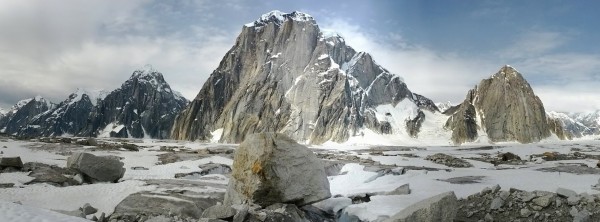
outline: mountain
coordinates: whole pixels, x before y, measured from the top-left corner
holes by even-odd
[[[173,91],[163,77],[162,73],[155,70],[150,66],[146,66],[145,68],[134,71],[130,78],[123,83],[121,87],[107,94],[104,99],[100,100],[88,117],[84,128],[76,135],[85,136],[114,137],[153,138],[169,138],[170,130],[176,115],[187,105],[188,101],[177,92]]]
[[[444,112],[447,110],[448,110],[455,106],[449,101],[448,101],[444,103],[436,103],[436,107],[437,107],[439,111],[443,113]]]
[[[102,100],[106,93],[107,92],[101,91],[95,92],[82,89],[77,89],[77,91],[69,95],[67,99],[50,109],[36,116],[29,121],[28,127],[22,128],[18,131],[17,135],[22,136],[63,136],[74,135],[78,133],[86,126],[88,118],[98,101]]]
[[[528,83],[518,71],[508,65],[501,68],[498,72],[487,79],[482,80],[476,87],[468,92],[466,98],[449,118],[445,125],[446,129],[452,130],[452,141],[456,144],[478,140],[479,136],[486,136],[491,142],[514,141],[525,143],[536,142],[551,136],[552,131],[561,139],[569,138],[564,133],[561,125],[548,118],[541,100],[536,96]]]
[[[36,128],[40,126],[36,125],[29,125],[29,122],[37,116],[53,108],[55,105],[40,96],[36,96],[36,97],[19,101],[19,102],[9,109],[7,113],[0,120],[0,132],[3,133],[16,135],[21,130],[27,128]]]
[[[364,129],[386,134],[408,134],[416,138],[426,116],[424,112],[438,112],[437,108],[433,102],[425,97],[411,92],[400,76],[391,73],[376,63],[370,54],[356,51],[345,43],[343,38],[335,34],[323,34],[316,22],[310,15],[301,12],[283,13],[279,11],[273,11],[263,15],[257,20],[244,26],[234,45],[225,55],[219,65],[204,84],[197,96],[176,118],[171,135],[173,139],[188,140],[200,140],[217,139],[221,142],[239,143],[250,133],[271,131],[283,133],[298,141],[319,145],[327,141],[342,142],[353,136],[361,134]]]
[[[548,112],[548,115],[560,121],[563,125],[566,131],[570,133],[575,137],[581,137],[593,135],[600,135],[600,109],[599,111],[583,113],[570,113],[552,112]]]

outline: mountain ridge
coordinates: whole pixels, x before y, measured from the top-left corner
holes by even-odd
[[[176,119],[172,133],[174,139],[189,140],[209,140],[212,136],[212,132],[222,129],[219,142],[239,142],[249,133],[269,131],[281,132],[299,141],[314,144],[319,144],[329,141],[341,142],[359,133],[365,127],[380,132],[389,133],[388,124],[376,115],[378,105],[390,104],[394,107],[404,99],[415,105],[417,114],[402,113],[398,118],[416,119],[422,108],[437,111],[437,107],[428,98],[411,93],[401,77],[390,72],[376,63],[369,53],[354,51],[340,35],[325,36],[311,16],[301,12],[283,13],[276,11],[265,14],[255,21],[244,25],[235,43],[211,75],[194,100]],[[404,122],[402,128],[412,125],[415,130],[403,130],[416,136],[420,124],[411,124]]]

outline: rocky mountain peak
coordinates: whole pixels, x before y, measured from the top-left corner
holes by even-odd
[[[457,144],[476,140],[481,136],[486,136],[491,142],[516,141],[523,143],[537,142],[544,138],[551,136],[551,132],[555,133],[559,138],[564,139],[565,135],[561,126],[556,124],[556,120],[548,118],[541,100],[535,95],[532,88],[519,72],[507,64],[489,78],[484,80],[467,94],[465,101],[458,106],[446,123],[446,128],[453,131],[452,140]]]
[[[259,19],[251,23],[246,24],[245,26],[250,27],[260,27],[265,25],[271,23],[278,25],[282,25],[285,21],[290,20],[301,22],[314,22],[313,17],[305,13],[296,11],[289,13],[285,13],[278,10],[274,10],[272,11],[261,15]]]
[[[425,116],[420,109],[424,108],[433,112],[438,110],[428,98],[412,93],[400,77],[390,72],[375,62],[370,54],[363,52],[358,53],[338,34],[328,31],[323,33],[312,17],[302,12],[285,13],[274,11],[261,16],[259,20],[244,26],[234,45],[227,53],[201,89],[194,101],[177,117],[172,132],[172,138],[190,140],[206,140],[216,136],[222,142],[240,143],[249,133],[266,132],[278,132],[283,133],[298,141],[317,144],[329,141],[343,142],[352,136],[360,135],[363,129],[389,133],[395,132],[406,135],[408,119],[412,120],[419,117],[411,123],[410,136],[415,137],[419,127]],[[385,121],[394,121],[393,125]]]
[[[74,92],[69,95],[68,100],[69,103],[72,104],[82,100],[85,96],[94,106],[96,105],[98,101],[102,100],[111,92],[104,90],[90,90],[82,88],[77,88]]]

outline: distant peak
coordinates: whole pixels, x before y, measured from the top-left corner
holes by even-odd
[[[493,75],[492,74],[492,78],[497,77],[509,78],[510,77],[520,77],[522,78],[521,74],[513,67],[509,65],[503,65],[505,66],[501,67],[499,71]]]
[[[253,22],[249,23],[245,25],[246,27],[261,26],[265,25],[269,23],[274,23],[278,25],[280,25],[287,20],[302,21],[300,22],[313,21],[313,17],[308,14],[301,12],[296,11],[289,13],[285,13],[278,10],[274,10],[272,11],[261,15],[259,19]]]
[[[148,79],[150,76],[150,78],[154,78],[158,77],[162,78],[162,74],[152,67],[152,65],[148,64],[146,64],[141,68],[134,71],[131,77],[131,79],[137,78],[141,78]]]

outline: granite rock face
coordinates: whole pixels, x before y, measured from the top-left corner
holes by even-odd
[[[265,207],[277,203],[295,204],[301,206],[317,202],[331,197],[327,176],[322,162],[306,147],[297,143],[285,135],[277,133],[260,133],[249,135],[236,151],[233,164],[233,171],[225,197],[224,204],[230,206],[235,204],[252,203]]]
[[[104,99],[99,102],[90,115],[86,127],[77,135],[84,136],[117,137],[128,137],[141,138],[148,137],[161,139],[170,137],[170,130],[175,117],[187,104],[187,100],[171,89],[164,79],[162,74],[148,66],[143,69],[134,71],[130,78],[117,89],[109,93]]]
[[[102,98],[98,98],[98,94],[85,91],[85,90],[78,89],[77,91],[73,93],[65,100],[42,114],[36,116],[28,123],[29,127],[22,128],[17,134],[21,136],[52,136],[75,135],[79,133],[86,125],[91,112],[93,111],[95,104]]]
[[[450,117],[446,123],[445,128],[453,131],[452,140],[456,144],[477,140],[480,132],[484,132],[491,142],[516,141],[523,143],[537,142],[552,135],[550,133],[559,130],[562,136],[562,128],[550,124],[541,100],[535,95],[531,87],[519,72],[510,66],[504,66],[498,72],[487,79],[482,80],[479,85],[469,91],[465,100]]]
[[[21,101],[0,117],[0,132],[25,137],[56,136],[115,137],[125,137],[142,138],[147,137],[160,139],[169,138],[172,125],[177,114],[187,105],[188,101],[179,94],[171,89],[164,79],[161,73],[148,66],[143,69],[134,71],[130,78],[117,89],[111,92],[98,91],[92,92],[80,89],[73,93],[65,100],[57,105],[51,103],[40,97]]]
[[[245,25],[235,44],[226,54],[217,68],[205,83],[196,98],[177,116],[172,131],[172,138],[183,140],[204,140],[219,138],[221,142],[238,143],[244,140],[247,134],[262,132],[280,132],[297,141],[319,144],[328,141],[342,142],[357,134],[365,127],[377,131],[382,131],[380,122],[385,121],[377,107],[383,105],[401,109],[396,105],[410,103],[418,110],[437,110],[435,104],[426,98],[411,92],[401,78],[378,65],[368,53],[358,52],[346,44],[345,40],[338,35],[324,34],[311,16],[300,12],[285,13],[274,11],[261,16],[259,20]],[[416,118],[418,111],[398,115],[393,118],[404,121]],[[403,129],[394,129],[406,132],[406,124],[401,124]],[[372,124],[364,124],[368,118]]]
[[[29,129],[36,129],[40,127],[39,125],[30,125],[29,123],[41,114],[47,111],[52,109],[55,105],[40,96],[36,96],[35,98],[28,99],[20,101],[11,108],[0,120],[0,132],[3,133],[17,135],[21,131]]]

